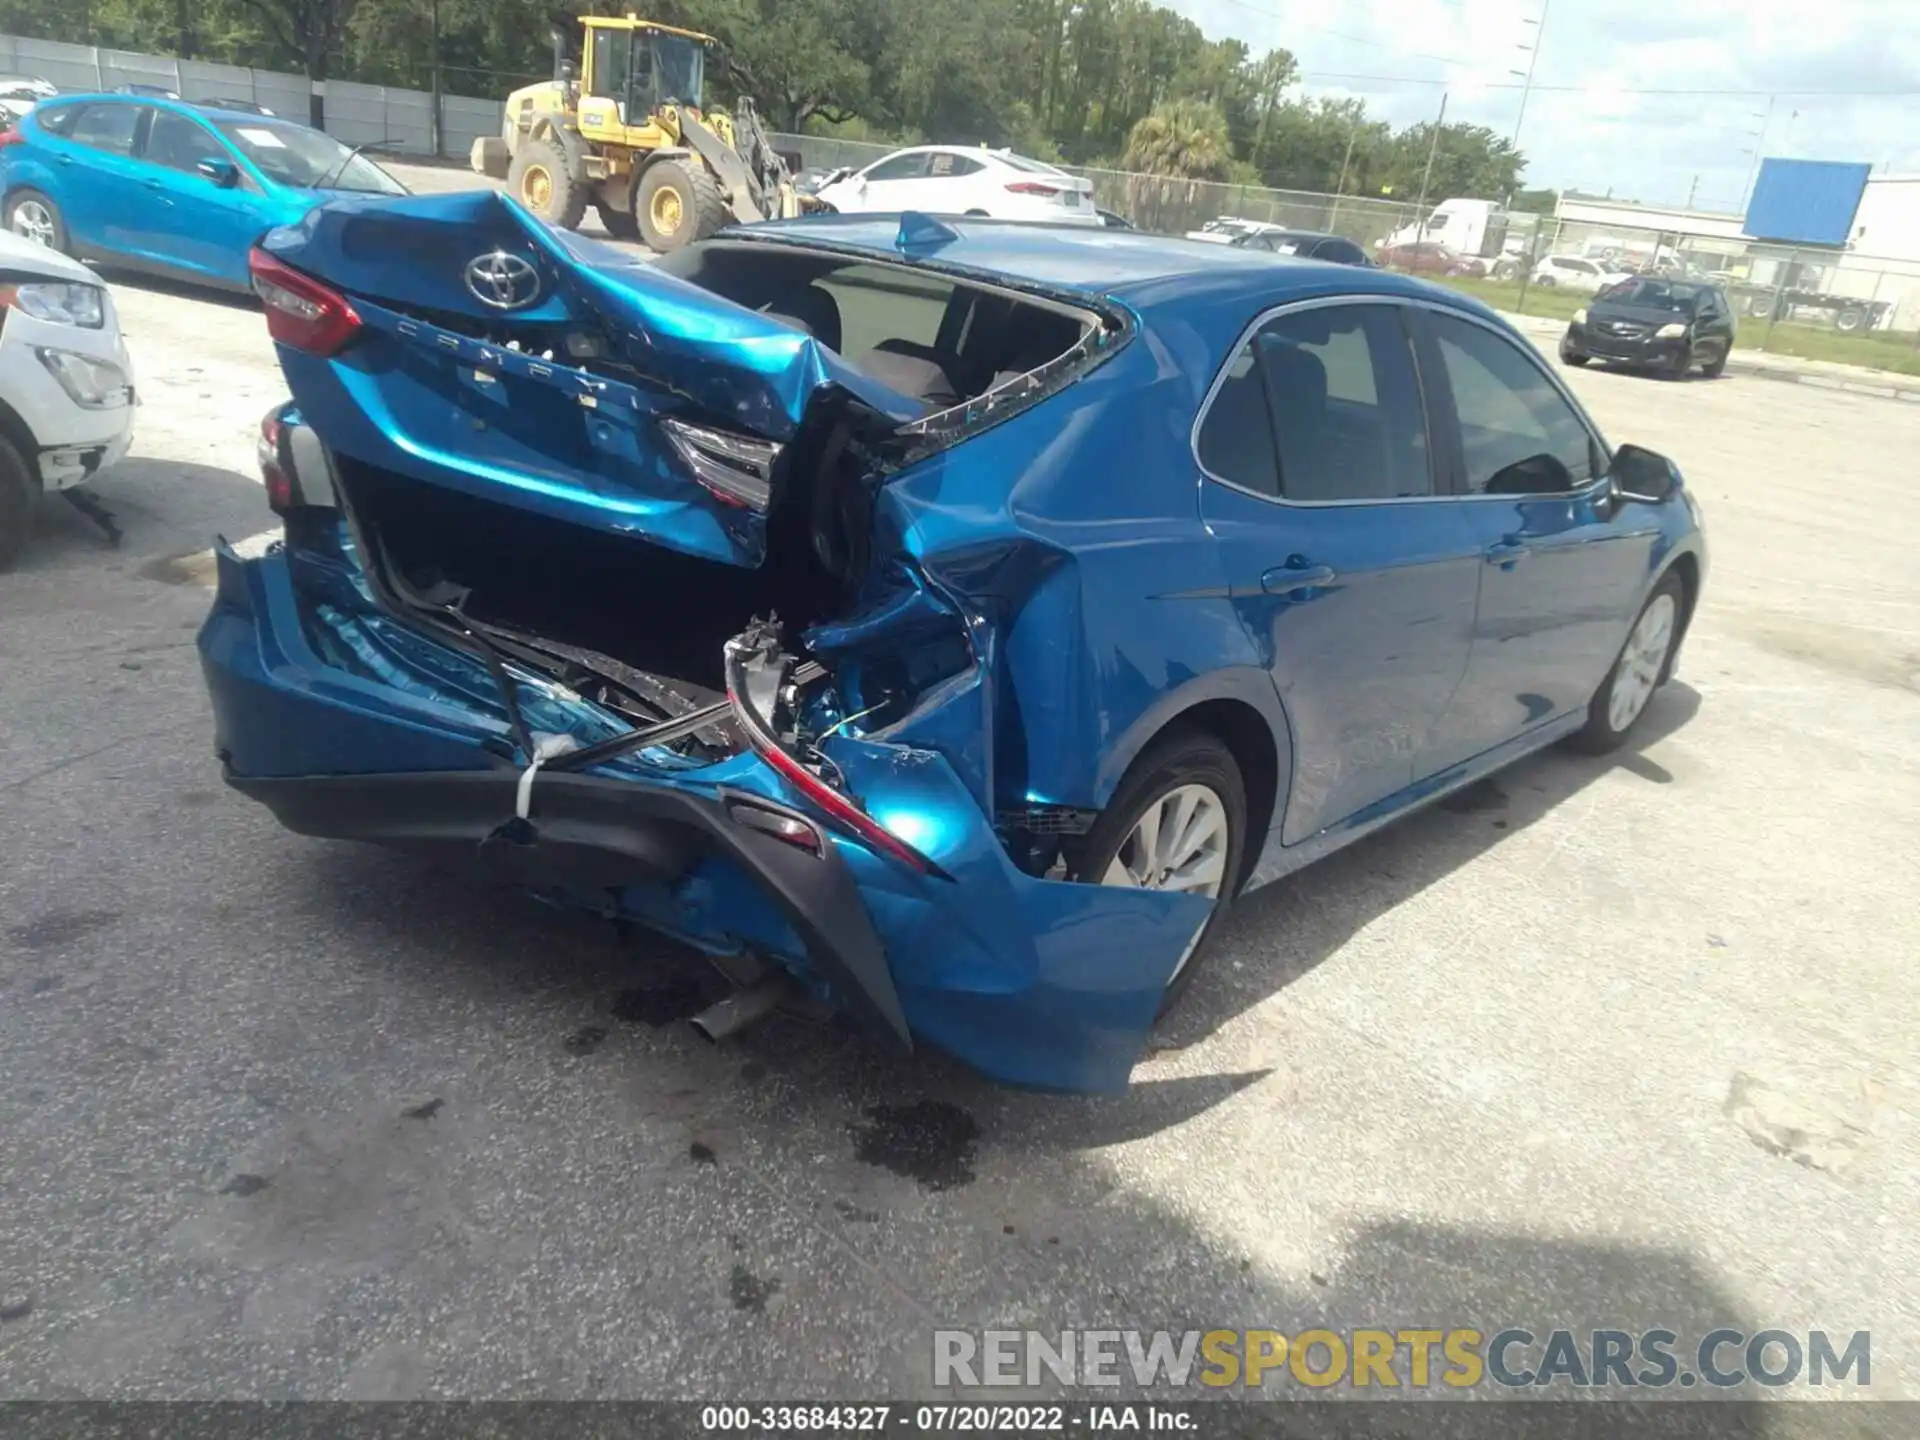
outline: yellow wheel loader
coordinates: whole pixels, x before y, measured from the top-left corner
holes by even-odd
[[[793,216],[807,207],[796,194],[785,161],[773,149],[750,100],[742,97],[732,113],[701,108],[708,61],[726,61],[718,42],[709,36],[629,16],[580,18],[585,37],[578,74],[566,51],[566,34],[554,29],[554,79],[515,91],[507,98],[501,136],[476,139],[470,156],[473,170],[506,182],[509,193],[540,217],[563,228],[577,228],[590,203],[615,238],[640,239],[663,254],[705,237],[727,223]]]

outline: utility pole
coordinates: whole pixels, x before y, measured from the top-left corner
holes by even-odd
[[[1765,139],[1777,101],[1777,96],[1770,96],[1768,106],[1764,115],[1756,114],[1750,118],[1762,119],[1762,127],[1755,137],[1751,166],[1743,189],[1740,209],[1743,215],[1750,201],[1765,149]]]
[[[1524,120],[1539,55],[1544,39],[1544,29],[1548,16],[1551,0],[1542,0],[1541,12],[1537,20],[1522,21],[1537,26],[1532,47],[1522,46],[1518,48],[1530,49],[1529,65],[1525,71],[1510,71],[1517,76],[1523,76],[1520,104],[1513,131],[1511,143],[1516,149]]]
[[[440,0],[430,0],[430,86],[431,92],[430,135],[430,148],[437,159],[443,155],[444,135],[441,58]]]
[[[1443,91],[1440,107],[1433,129],[1430,146],[1416,209],[1420,217],[1418,237],[1423,242],[1427,224],[1427,213],[1426,208],[1427,196],[1448,103],[1448,92]]]
[[[1700,176],[1695,174],[1692,179],[1684,208],[1689,211],[1693,209],[1698,187]]]
[[[1334,200],[1327,223],[1327,229],[1333,233],[1338,233],[1335,222],[1339,212],[1340,200],[1344,194],[1344,190],[1356,141],[1361,112],[1356,110],[1349,128],[1349,136]]]

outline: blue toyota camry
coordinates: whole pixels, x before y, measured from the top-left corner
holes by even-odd
[[[1672,672],[1705,576],[1698,509],[1663,456],[1609,442],[1541,357],[1478,303],[1401,276],[1114,231],[907,217],[831,216],[728,231],[649,266],[543,225],[502,196],[471,194],[380,203],[342,198],[267,238],[251,265],[294,399],[265,420],[261,456],[285,546],[256,559],[219,547],[217,600],[199,639],[226,779],[300,833],[451,853],[490,875],[671,934],[709,953],[738,988],[704,1022],[719,1034],[796,995],[838,1006],[896,1045],[939,1047],[1008,1082],[1088,1090],[1123,1087],[1156,1017],[1203,973],[1208,938],[1235,897],[1552,741],[1619,746]]]
[[[81,93],[41,102],[0,138],[0,219],[10,231],[82,258],[235,289],[248,289],[247,251],[268,230],[294,221],[331,193],[347,191],[402,196],[407,189],[373,162],[321,131],[268,116],[165,99]]]

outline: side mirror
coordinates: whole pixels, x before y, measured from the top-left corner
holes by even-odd
[[[1609,471],[1609,478],[1615,495],[1622,499],[1651,504],[1663,504],[1673,496],[1680,484],[1677,472],[1671,461],[1656,452],[1630,444],[1623,444],[1615,451]]]
[[[235,184],[239,177],[238,168],[232,161],[220,158],[208,157],[197,161],[196,169],[199,174],[221,188],[226,188]]]

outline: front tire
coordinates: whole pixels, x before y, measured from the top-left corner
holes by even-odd
[[[41,490],[37,477],[12,443],[0,436],[0,571],[6,570],[24,549],[33,533]]]
[[[1158,1012],[1164,1016],[1188,990],[1237,887],[1247,835],[1247,809],[1243,778],[1231,752],[1217,739],[1203,731],[1178,729],[1160,736],[1137,758],[1098,821],[1069,857],[1069,874],[1081,882],[1202,894],[1212,899],[1215,907],[1172,974]]]
[[[1714,360],[1703,367],[1703,375],[1710,379],[1716,379],[1722,376],[1726,370],[1730,353],[1730,347],[1722,350]]]
[[[630,210],[602,202],[596,208],[600,221],[611,237],[617,240],[631,242],[641,238],[641,229],[635,214]]]
[[[674,160],[662,160],[647,168],[636,191],[635,212],[642,240],[658,253],[667,254],[710,236],[728,221],[727,205],[714,176],[702,165],[690,165]]]
[[[1559,358],[1563,363],[1577,368],[1586,366],[1590,361],[1592,357],[1571,348],[1570,344],[1563,338],[1559,347]]]
[[[1570,739],[1573,746],[1592,754],[1606,753],[1621,747],[1641,720],[1655,690],[1668,679],[1674,646],[1680,635],[1684,596],[1680,579],[1670,575],[1660,582],[1641,610],[1612,669],[1590,703],[1586,725]]]
[[[51,198],[38,190],[22,189],[10,196],[5,204],[4,223],[9,232],[45,245],[61,253],[69,252],[69,235],[59,208]]]
[[[584,216],[588,200],[588,190],[583,178],[576,174],[566,153],[553,140],[543,139],[524,139],[516,150],[508,172],[507,184],[509,192],[527,209],[549,224],[568,230],[577,229]]]

